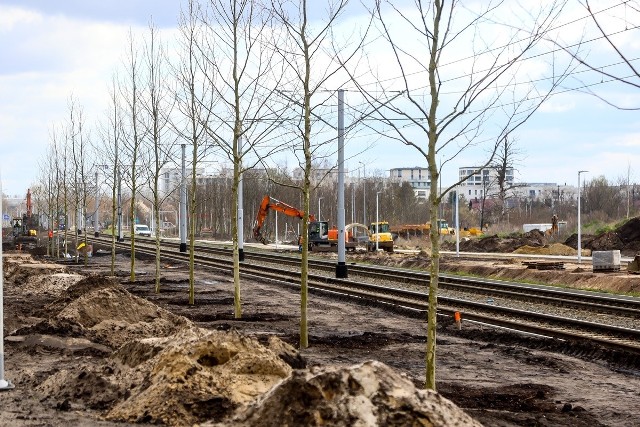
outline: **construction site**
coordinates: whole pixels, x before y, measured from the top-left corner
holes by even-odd
[[[310,300],[310,346],[297,350],[298,293],[256,280],[245,281],[243,319],[234,319],[231,307],[231,275],[197,271],[195,306],[186,305],[187,279],[184,265],[168,262],[163,267],[161,293],[153,292],[153,259],[141,258],[136,265],[137,280],[127,281],[129,259],[125,253],[117,256],[115,276],[110,275],[110,260],[95,249],[87,267],[81,262],[52,263],[38,251],[12,249],[4,254],[6,376],[16,388],[0,395],[2,425],[148,425],[319,425],[318,416],[330,425],[352,425],[375,418],[377,425],[414,425],[428,419],[436,425],[546,425],[573,426],[635,425],[637,418],[635,403],[640,382],[634,363],[613,360],[608,353],[467,323],[459,330],[451,320],[441,319],[438,328],[438,394],[424,389],[424,355],[425,321],[388,309],[315,295]],[[536,230],[503,237],[492,235],[461,240],[462,256],[444,255],[441,261],[442,272],[557,285],[633,295],[640,293],[640,277],[626,271],[599,273],[567,260],[561,270],[544,271],[528,268],[515,259],[476,260],[465,256],[465,252],[576,255],[570,238],[559,244],[549,235]],[[397,237],[394,252],[358,250],[349,255],[349,262],[427,270],[430,262],[423,236]],[[635,218],[603,236],[584,236],[585,247],[595,250],[618,249],[629,255],[639,243],[639,218]],[[322,250],[317,255],[331,260],[337,254]],[[455,243],[449,234],[444,247]]]

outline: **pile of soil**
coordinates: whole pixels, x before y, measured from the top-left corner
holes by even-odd
[[[505,237],[501,237],[497,235],[486,236],[477,239],[471,238],[460,242],[460,250],[466,252],[497,253],[510,253],[523,246],[537,247],[541,247],[548,243],[545,235],[539,230],[535,229],[526,233],[513,233]],[[442,250],[455,250],[456,243],[452,241],[447,241],[442,243]]]
[[[591,235],[581,235],[581,240],[583,247],[592,251],[599,251],[620,250],[623,256],[633,256],[640,252],[640,217],[634,217],[612,231],[605,232],[597,236]],[[565,242],[565,244],[577,250],[577,234],[572,234]]]
[[[345,368],[320,368],[296,371],[281,384],[230,422],[222,424],[205,424],[205,426],[220,427],[263,426],[267,427],[329,425],[338,427],[363,426],[458,426],[478,427],[482,426],[450,401],[434,391],[417,389],[411,381],[384,364],[376,361],[371,361]]]
[[[513,251],[513,253],[520,254],[554,255],[569,256],[576,254],[576,250],[564,244],[560,243],[553,243],[542,246],[535,246],[524,245],[520,247]]]
[[[471,238],[460,242],[460,250],[466,252],[495,253],[512,253],[562,255],[573,255],[577,249],[577,234],[575,233],[565,240],[563,246],[559,246],[550,240],[548,236],[539,230],[535,229],[526,233],[513,233],[504,237],[494,235],[477,238]],[[581,242],[587,256],[593,251],[599,251],[620,250],[623,256],[633,256],[640,252],[640,216],[631,219],[612,231],[605,232],[597,236],[586,234],[581,234]],[[444,241],[441,246],[443,250],[455,250],[456,243],[452,241]],[[536,249],[543,247],[547,249]],[[571,252],[568,248],[572,248]]]

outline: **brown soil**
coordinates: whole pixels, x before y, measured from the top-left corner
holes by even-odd
[[[0,393],[0,425],[33,426],[160,424],[187,425],[202,423],[213,425],[430,425],[472,425],[472,421],[445,397],[486,426],[547,425],[569,426],[638,425],[637,401],[640,396],[640,376],[633,366],[615,364],[608,353],[466,324],[458,331],[449,318],[440,319],[438,335],[438,394],[422,390],[424,383],[425,321],[350,300],[340,301],[312,293],[309,304],[310,347],[298,353],[299,291],[245,279],[242,283],[243,319],[234,319],[231,277],[202,271],[196,277],[196,305],[189,306],[187,273],[184,268],[164,268],[160,294],[154,292],[152,263],[138,262],[139,281],[121,283],[98,274],[107,270],[107,257],[91,258],[90,269],[41,264],[5,256],[5,377],[16,385],[16,389]],[[424,265],[427,259],[380,253],[368,262]],[[444,260],[443,265],[456,269],[474,269],[472,261]],[[495,274],[526,269],[514,263],[492,266]],[[129,259],[119,258],[119,276],[125,276]],[[565,272],[566,276],[589,277],[592,273]]]
[[[485,236],[480,238],[469,238],[460,242],[460,250],[467,252],[496,253],[531,253],[557,255],[573,255],[577,249],[577,234],[573,234],[562,243],[557,241],[555,237],[541,232],[537,229],[526,233],[513,233],[504,237],[496,235]],[[591,251],[602,251],[619,250],[623,256],[634,256],[640,252],[640,216],[630,219],[614,230],[602,233],[596,236],[587,234],[581,235],[581,242],[586,255],[590,255]],[[446,240],[441,247],[446,250],[455,250],[455,242]],[[547,251],[534,248],[547,248],[556,246]]]

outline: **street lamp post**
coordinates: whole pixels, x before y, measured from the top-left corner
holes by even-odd
[[[376,230],[375,228],[376,234],[376,253],[378,252],[379,246],[379,241],[380,235],[379,237],[380,232],[379,227],[380,227],[379,222],[379,195],[382,191],[378,191],[377,193],[376,191]]]
[[[362,165],[363,169],[363,224],[365,225],[367,224],[366,219],[366,173],[365,164],[362,162],[358,162]]]
[[[318,221],[321,221],[321,201],[323,198],[324,197],[319,197],[318,200]]]
[[[577,203],[577,207],[578,211],[577,218],[577,240],[578,238],[577,245],[577,261],[579,265],[581,262],[581,254],[582,250],[581,243],[581,210],[580,181],[580,175],[589,171],[585,170],[580,170],[582,171],[578,171],[578,182]]]
[[[187,206],[186,208],[187,200],[186,177],[186,144],[182,143],[181,146],[182,159],[181,166],[180,197],[179,209],[180,215],[180,225],[179,229],[180,237],[180,241],[179,252],[186,252],[187,250],[186,238],[187,230]]]
[[[2,240],[2,233],[0,233],[0,391],[13,389],[15,387],[10,381],[5,378],[4,359],[4,316],[3,309],[4,311],[3,292],[3,260],[1,240]],[[2,183],[0,179],[0,214],[3,214],[2,207]]]

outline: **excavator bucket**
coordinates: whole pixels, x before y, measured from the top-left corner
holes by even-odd
[[[628,272],[636,274],[640,274],[640,255],[638,254],[637,254],[632,262],[629,263],[627,269]]]

